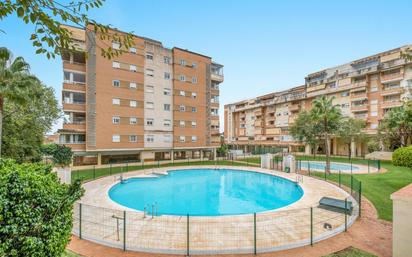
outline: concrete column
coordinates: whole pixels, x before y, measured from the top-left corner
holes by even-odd
[[[171,153],[171,161],[174,162],[174,150],[171,150],[170,155]]]
[[[200,159],[203,160],[203,149],[201,149],[200,152]]]
[[[216,160],[216,156],[217,152],[216,154],[216,148],[213,148],[213,160]]]
[[[354,140],[352,140],[351,143],[351,156],[354,157],[356,156],[356,144]]]
[[[306,144],[305,147],[305,155],[311,155],[311,146],[308,144]]]
[[[97,156],[97,165],[101,165],[102,163],[102,158],[101,153],[98,153]]]
[[[383,142],[382,138],[380,138],[379,141],[380,150],[383,151],[385,151],[385,146]]]
[[[333,149],[332,153],[333,155],[337,155],[338,144],[338,140],[339,139],[335,138],[331,140],[333,140]]]

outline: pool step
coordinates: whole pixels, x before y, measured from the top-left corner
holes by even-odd
[[[168,175],[168,172],[166,171],[153,171],[153,173],[152,174],[160,176]]]

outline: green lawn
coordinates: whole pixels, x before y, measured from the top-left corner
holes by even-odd
[[[351,247],[350,247],[340,251],[323,257],[376,257],[376,255],[374,255],[359,249]]]
[[[62,257],[82,257],[82,255],[79,255],[69,250],[67,250],[63,253]]]

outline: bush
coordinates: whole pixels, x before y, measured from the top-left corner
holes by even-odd
[[[407,146],[409,147],[402,147],[395,150],[392,157],[392,161],[395,166],[402,166],[412,168],[412,146]]]
[[[367,146],[369,153],[371,153],[376,151],[380,151],[381,149],[379,142],[378,142],[374,139],[372,139],[367,142]]]
[[[8,160],[0,160],[0,256],[61,256],[71,236],[73,203],[80,198],[83,193],[79,182],[69,185],[61,184],[56,174],[51,172],[51,166],[43,164],[18,164],[14,161]]]

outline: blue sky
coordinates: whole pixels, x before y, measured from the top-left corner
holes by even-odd
[[[102,23],[108,23],[119,29],[162,41],[166,47],[176,46],[211,56],[215,61],[224,65],[225,82],[221,86],[221,116],[223,116],[223,104],[303,84],[305,75],[327,67],[341,64],[362,57],[412,43],[412,20],[410,15],[412,1],[303,1],[225,0],[192,1],[186,0],[155,0],[147,1],[107,0],[103,7],[90,12],[91,17]],[[0,34],[0,46],[5,46],[12,50],[15,56],[22,56],[31,64],[32,72],[48,85],[54,87],[58,98],[61,99],[62,72],[60,59],[48,60],[43,55],[35,55],[29,39],[33,28],[25,24],[13,16],[0,22],[0,28],[7,34]]]

